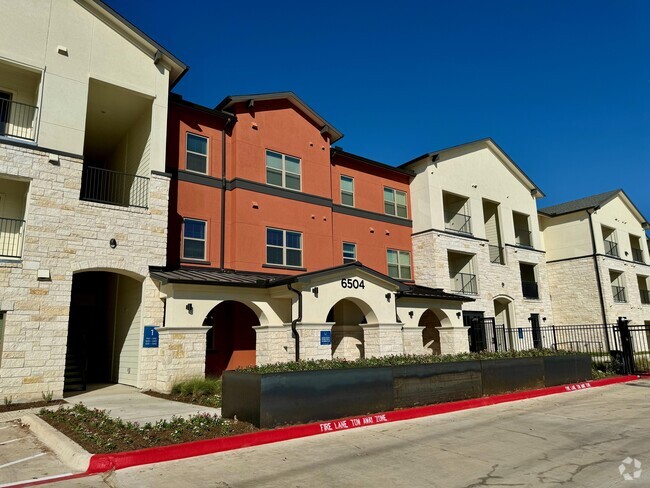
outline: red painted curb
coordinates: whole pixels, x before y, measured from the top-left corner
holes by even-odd
[[[631,375],[546,388],[479,398],[361,416],[263,431],[240,435],[167,446],[110,454],[96,454],[92,456],[86,475],[141,465],[181,459],[260,445],[365,426],[430,416],[520,400],[632,381],[640,377]]]

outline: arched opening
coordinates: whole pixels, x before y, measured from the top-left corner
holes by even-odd
[[[87,383],[120,383],[137,387],[139,363],[139,355],[142,329],[141,316],[142,283],[132,277],[108,271],[87,271],[73,274],[66,356],[65,379],[64,387],[66,391],[85,389]]]
[[[496,340],[497,350],[502,351],[508,349],[508,346],[513,344],[512,328],[513,324],[513,302],[511,299],[504,297],[498,297],[493,302],[495,314],[496,336]]]
[[[244,304],[236,301],[224,301],[212,309],[205,318],[203,326],[212,326],[206,335],[206,355],[205,372],[206,376],[220,376],[225,370],[229,370],[256,365],[256,335],[254,327],[261,325],[258,316],[251,308]]]
[[[364,334],[361,325],[367,323],[366,315],[358,305],[349,299],[342,299],[333,306],[328,313],[327,322],[334,322],[332,329],[332,340],[331,349],[333,358],[340,358],[350,360],[362,358],[365,356],[364,345]]]
[[[424,312],[418,324],[422,329],[422,340],[423,352],[426,354],[432,354],[437,355],[441,354],[439,328],[442,324],[437,316],[433,311],[429,309]]]

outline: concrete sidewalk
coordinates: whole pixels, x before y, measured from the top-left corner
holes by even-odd
[[[168,420],[175,416],[185,418],[200,413],[221,414],[221,409],[188,404],[150,396],[133,387],[116,384],[109,384],[105,385],[89,385],[89,391],[77,393],[67,393],[64,398],[68,402],[75,404],[81,403],[90,408],[96,408],[102,410],[107,410],[109,415],[114,418],[120,418],[125,421],[137,422],[141,424],[163,420]]]

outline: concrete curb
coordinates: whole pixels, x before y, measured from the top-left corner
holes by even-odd
[[[62,462],[75,471],[84,472],[88,469],[92,455],[85,450],[80,446],[46,422],[33,414],[29,414],[24,416],[20,419],[22,424],[28,426],[31,432],[57,456]]]

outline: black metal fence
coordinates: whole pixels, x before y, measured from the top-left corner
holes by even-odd
[[[0,218],[0,257],[18,258],[22,256],[24,230],[25,222],[24,220],[4,218]]]
[[[451,273],[450,277],[452,281],[452,290],[459,293],[466,294],[477,294],[478,289],[476,275],[467,273]]]
[[[37,107],[22,103],[0,98],[0,136],[9,136],[29,140],[35,140],[35,131],[38,109]]]
[[[116,205],[147,208],[148,204],[149,182],[149,178],[90,166],[85,166],[83,172],[80,199],[83,200]]]

